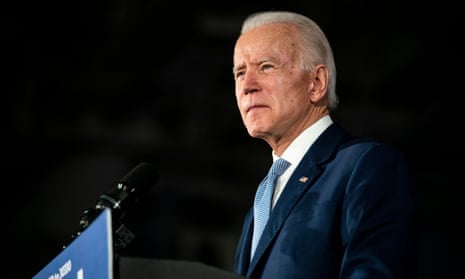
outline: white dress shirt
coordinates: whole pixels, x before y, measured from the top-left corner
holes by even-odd
[[[328,115],[323,117],[309,127],[300,134],[289,146],[284,152],[281,157],[290,163],[290,165],[287,169],[278,179],[275,189],[273,197],[272,206],[274,207],[290,177],[303,157],[310,147],[323,132],[327,128],[333,123],[332,118]],[[273,162],[279,157],[272,152]]]

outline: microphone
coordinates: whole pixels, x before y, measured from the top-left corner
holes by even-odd
[[[80,231],[73,236],[73,238],[77,237],[81,232],[89,226],[92,222],[105,208],[109,208],[111,211],[113,228],[115,232],[115,248],[124,248],[134,238],[134,234],[122,223],[122,219],[131,208],[139,201],[141,197],[146,196],[151,188],[155,185],[158,180],[158,175],[153,165],[147,162],[141,162],[121,179],[117,183],[116,187],[112,189],[108,192],[101,195],[97,200],[95,208],[85,210],[80,219]]]
[[[126,213],[132,206],[138,202],[141,197],[148,193],[152,186],[154,186],[158,180],[158,176],[154,166],[146,162],[142,162],[133,169],[119,181],[114,189],[110,190],[110,192],[101,195],[97,201],[96,208],[99,211],[109,207],[112,211],[112,215],[113,219],[122,219]]]

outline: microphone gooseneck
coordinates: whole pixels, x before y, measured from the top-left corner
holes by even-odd
[[[126,247],[134,238],[134,234],[123,224],[122,220],[125,215],[141,198],[147,194],[150,190],[158,181],[158,175],[155,167],[151,164],[146,162],[142,162],[135,167],[120,180],[115,187],[108,192],[101,195],[97,200],[95,208],[85,210],[81,216],[79,224],[80,230],[72,236],[73,239],[81,234],[95,219],[105,208],[109,208],[111,211],[114,236],[114,246],[116,250]]]

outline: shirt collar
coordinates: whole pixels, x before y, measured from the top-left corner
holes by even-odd
[[[303,157],[309,148],[324,131],[327,128],[334,122],[329,115],[325,115],[305,130],[296,138],[293,141],[284,152],[281,157],[292,164],[290,168],[294,169]],[[272,152],[273,162],[279,158],[277,155]]]

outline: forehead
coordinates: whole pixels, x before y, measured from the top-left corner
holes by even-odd
[[[297,35],[296,37],[297,28],[291,24],[279,23],[272,23],[254,28],[242,34],[237,41],[234,50],[234,59],[246,59],[247,57],[259,55],[267,55],[280,56],[286,54],[294,54],[297,44]]]

